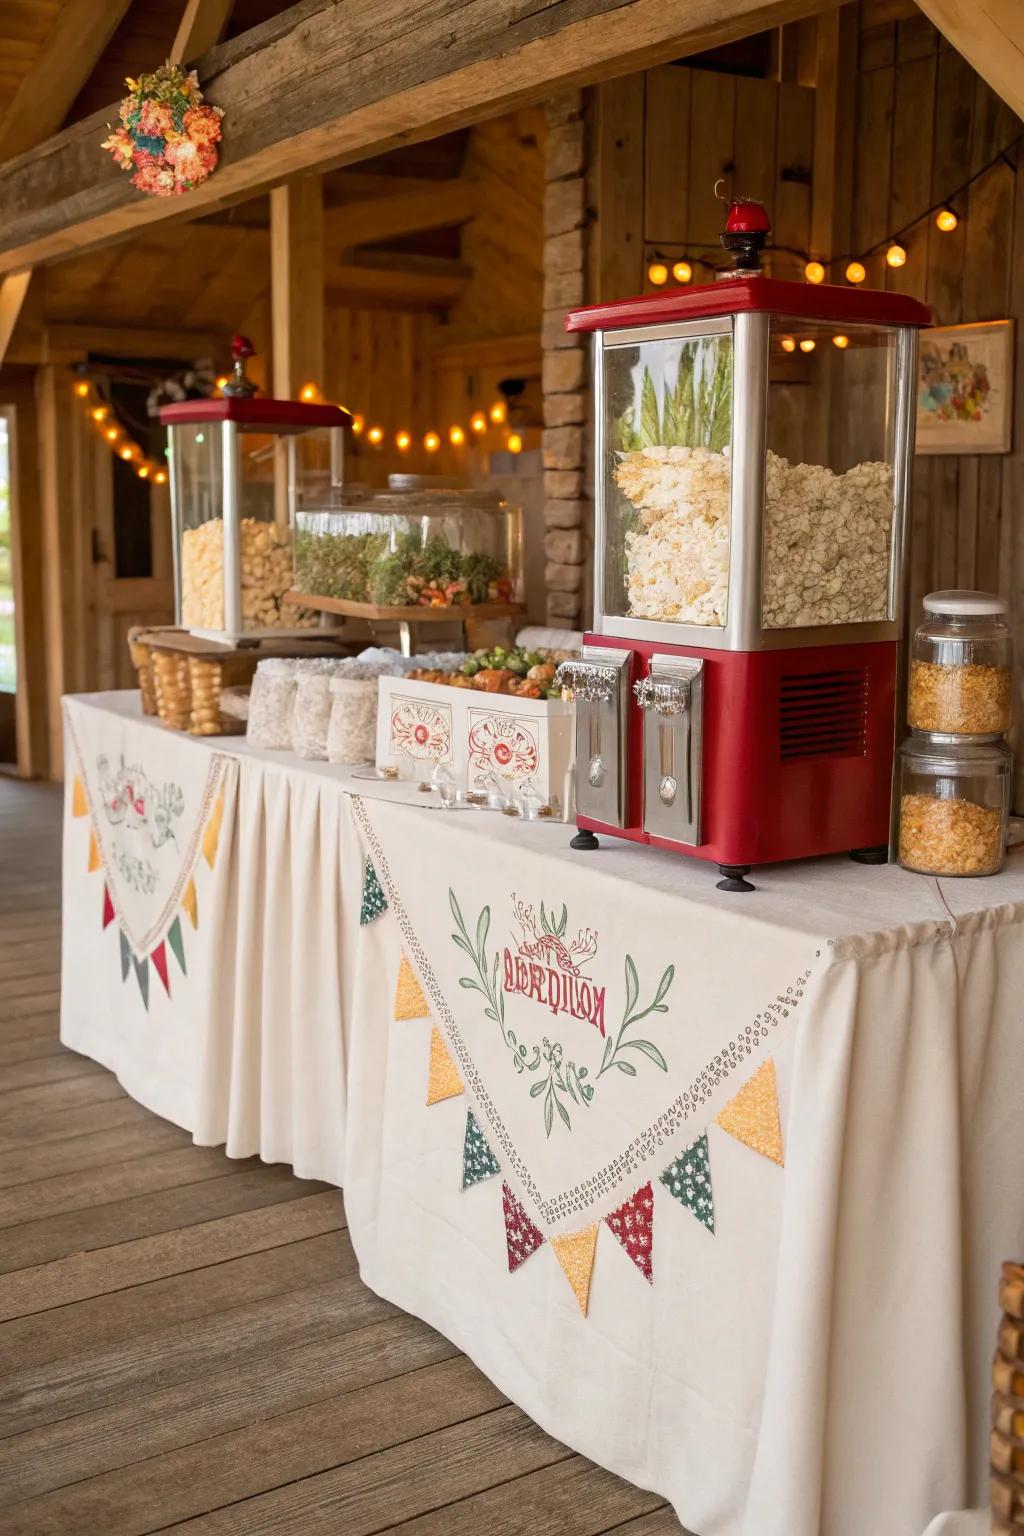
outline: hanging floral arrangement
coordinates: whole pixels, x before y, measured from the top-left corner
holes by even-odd
[[[132,183],[142,191],[155,197],[180,195],[206,180],[217,166],[223,109],[204,104],[196,73],[166,63],[155,71],[125,80],[130,93],[120,104],[121,126],[111,132],[100,146],[111,153],[123,170],[133,170]]]

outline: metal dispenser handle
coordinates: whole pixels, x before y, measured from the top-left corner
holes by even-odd
[[[576,704],[576,812],[608,826],[626,826],[626,727],[630,652],[603,647],[585,647],[581,659],[563,662],[556,671],[555,681]]]
[[[703,660],[655,655],[651,660],[650,674],[634,684],[634,697],[644,713],[644,828],[649,834],[694,846],[701,842],[701,776],[703,707]]]

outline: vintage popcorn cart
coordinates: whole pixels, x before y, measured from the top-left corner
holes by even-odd
[[[578,663],[567,663],[561,675],[577,704],[577,848],[595,847],[598,831],[683,852],[721,866],[723,888],[746,889],[750,866],[844,850],[884,859],[889,838],[895,700],[909,475],[913,448],[917,331],[931,320],[925,305],[903,295],[778,280],[760,274],[760,251],[770,226],[761,204],[734,203],[724,240],[737,272],[712,284],[583,309],[567,317],[567,330],[592,332],[596,441],[594,626]]]

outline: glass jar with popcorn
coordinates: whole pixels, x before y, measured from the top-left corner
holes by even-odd
[[[245,374],[245,360],[253,351],[245,337],[234,338],[235,373],[217,398],[188,400],[161,408],[161,422],[167,426],[177,624],[196,635],[228,645],[302,632],[317,624],[319,617],[285,600],[293,585],[293,530],[297,513],[303,503],[319,503],[343,482],[343,432],[350,415],[336,405],[255,398],[255,388]]]
[[[911,871],[942,876],[982,876],[997,873],[1004,863],[1012,774],[1012,753],[1000,738],[982,741],[941,734],[913,732],[900,749],[899,774],[899,864]]]
[[[910,664],[907,718],[912,729],[967,736],[998,735],[1008,731],[1012,714],[1012,638],[1006,621],[1007,603],[1002,597],[981,592],[952,590],[931,593],[923,599],[924,618],[915,633]]]

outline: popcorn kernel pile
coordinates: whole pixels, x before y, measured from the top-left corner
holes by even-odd
[[[293,567],[289,531],[269,522],[250,517],[240,520],[241,612],[243,630],[247,632],[269,629],[291,629],[316,625],[317,615],[283,604],[283,597],[293,586]],[[183,533],[181,554],[182,588],[182,623],[188,627],[212,630],[224,629],[223,550],[223,520],[211,519]]]
[[[901,864],[915,871],[937,875],[986,875],[998,871],[1002,861],[1001,832],[1002,817],[999,808],[986,807],[965,799],[942,799],[930,794],[911,793],[901,796],[899,855]]]

